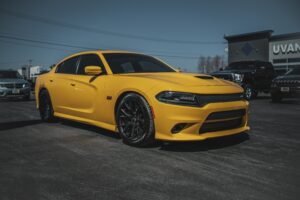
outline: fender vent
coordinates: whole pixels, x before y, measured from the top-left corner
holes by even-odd
[[[214,77],[210,76],[194,76],[197,78],[209,80],[214,79]]]

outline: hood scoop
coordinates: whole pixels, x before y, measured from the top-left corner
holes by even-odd
[[[211,80],[215,78],[211,76],[210,76],[196,76],[194,77],[207,80]]]

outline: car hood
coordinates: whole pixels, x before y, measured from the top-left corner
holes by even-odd
[[[0,79],[0,83],[2,84],[13,83],[22,84],[23,83],[27,83],[27,81],[23,79]]]
[[[283,76],[279,76],[276,78],[274,79],[277,80],[300,80],[300,75],[285,75]]]
[[[231,84],[227,81],[216,78],[209,75],[202,74],[186,73],[179,73],[175,72],[171,73],[165,72],[167,73],[142,73],[122,74],[121,76],[133,77],[150,79],[162,82],[179,85],[184,86],[226,86]]]

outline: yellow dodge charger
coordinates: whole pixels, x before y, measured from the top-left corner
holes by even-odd
[[[243,97],[243,89],[236,84],[207,75],[179,72],[160,60],[147,55],[121,51],[90,51],[72,55],[64,59],[59,63],[48,73],[41,75],[37,78],[35,90],[37,106],[43,121],[50,121],[57,117],[68,119],[101,127],[118,133],[127,144],[138,146],[144,146],[156,140],[175,141],[193,141],[235,134],[249,130],[247,123],[248,103]]]

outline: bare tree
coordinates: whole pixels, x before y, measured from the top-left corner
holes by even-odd
[[[226,65],[225,64],[224,56],[216,55],[212,57],[210,56],[200,56],[199,58],[198,67],[198,71],[201,73],[209,73],[220,70],[222,68]]]
[[[206,65],[206,57],[202,56],[200,56],[198,63],[198,70],[200,73],[204,73]]]

